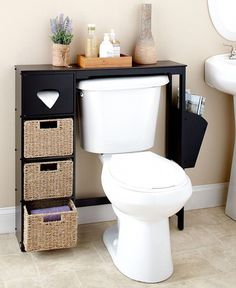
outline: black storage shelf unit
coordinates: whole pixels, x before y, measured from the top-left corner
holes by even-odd
[[[54,72],[45,71],[41,72],[33,71],[22,71],[17,65],[16,70],[16,105],[15,112],[16,120],[16,144],[15,148],[16,160],[16,178],[15,182],[16,200],[16,235],[22,251],[25,251],[24,238],[24,205],[29,206],[33,202],[38,203],[44,201],[45,203],[60,199],[75,199],[75,163],[76,145],[75,141],[77,133],[76,95],[76,79],[74,73]],[[42,199],[26,200],[24,196],[24,168],[26,164],[35,164],[42,161],[46,166],[48,162],[58,163],[64,160],[72,160],[72,164],[71,173],[73,173],[72,190],[72,194],[70,197],[66,196],[55,198]],[[25,142],[24,137],[26,132],[24,128],[26,121],[31,122],[36,120],[39,124],[39,129],[50,130],[57,129],[60,121],[67,121],[68,118],[72,125],[72,135],[70,137],[70,141],[72,153],[62,154],[64,153],[56,153],[51,156],[25,156]],[[37,94],[40,91],[58,91],[59,97],[51,109],[44,104],[38,97]]]
[[[75,199],[75,152],[76,144],[78,110],[76,85],[79,81],[87,79],[110,77],[123,77],[161,75],[166,75],[169,77],[166,92],[166,157],[175,161],[184,168],[194,167],[206,128],[207,123],[202,117],[185,111],[185,95],[186,65],[170,61],[159,61],[155,64],[151,65],[140,65],[133,63],[133,67],[123,68],[93,68],[85,69],[73,64],[70,68],[60,67],[54,67],[51,65],[20,65],[15,67],[16,73],[16,234],[22,250],[24,250],[23,239],[24,222],[23,209],[24,200],[23,195],[23,167],[24,163],[67,159],[73,159],[74,166],[73,193],[72,197],[77,207],[108,204],[109,200],[105,197],[99,197],[83,199]],[[24,121],[36,119],[57,119],[71,117],[74,119],[74,147],[73,154],[69,156],[45,157],[26,159],[23,154],[23,149]],[[50,110],[36,97],[38,91],[50,90],[59,92],[60,96],[55,104]],[[180,110],[175,109],[172,80],[173,75],[179,76]],[[184,227],[184,208],[178,212],[178,227],[181,231]]]

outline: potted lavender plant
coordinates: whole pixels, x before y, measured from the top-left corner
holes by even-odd
[[[71,42],[73,37],[72,32],[72,20],[68,17],[67,16],[64,20],[64,16],[65,15],[61,14],[54,19],[50,19],[51,28],[51,32],[52,32],[51,38],[53,42],[53,50],[52,65],[55,66],[64,66],[68,67],[70,63],[70,46],[69,46]]]

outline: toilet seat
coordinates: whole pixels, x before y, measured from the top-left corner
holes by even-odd
[[[182,168],[172,161],[151,152],[139,152],[135,153],[109,155],[105,154],[102,158],[103,160],[103,167],[101,179],[103,188],[106,195],[112,204],[113,208],[120,212],[144,221],[151,221],[155,219],[166,217],[173,215],[183,207],[184,199],[191,195],[191,181]],[[157,176],[153,168],[156,164],[158,170],[162,172],[163,179]],[[149,179],[155,186],[148,184]],[[142,166],[139,170],[136,166]],[[153,165],[150,167],[150,161]]]
[[[113,154],[110,158],[105,165],[110,176],[118,185],[122,187],[136,192],[145,193],[158,193],[181,186],[187,181],[186,175],[183,169],[173,161],[171,161],[154,153],[149,151],[134,153],[118,154]]]

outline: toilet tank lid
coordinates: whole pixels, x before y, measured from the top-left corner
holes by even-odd
[[[143,77],[125,77],[107,78],[95,79],[87,80],[83,80],[78,83],[77,86],[78,89],[89,91],[96,90],[100,91],[109,90],[120,90],[133,89],[142,88],[157,87],[165,85],[169,82],[168,76],[147,76]]]
[[[138,191],[151,191],[155,190],[168,188],[175,187],[181,185],[186,182],[187,177],[183,169],[173,161],[171,161],[152,152],[147,151],[145,152],[132,153],[120,154],[114,154],[108,162],[108,167],[110,174],[114,179],[122,184],[127,187],[135,189]]]

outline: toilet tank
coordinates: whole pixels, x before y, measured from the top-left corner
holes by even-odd
[[[130,77],[108,78],[85,80],[79,82],[77,87],[80,91],[79,102],[79,114],[81,146],[84,150],[95,153],[121,153],[141,151],[151,148],[154,144],[155,132],[161,90],[161,86],[166,85],[169,81],[167,76],[148,76],[144,77]]]

